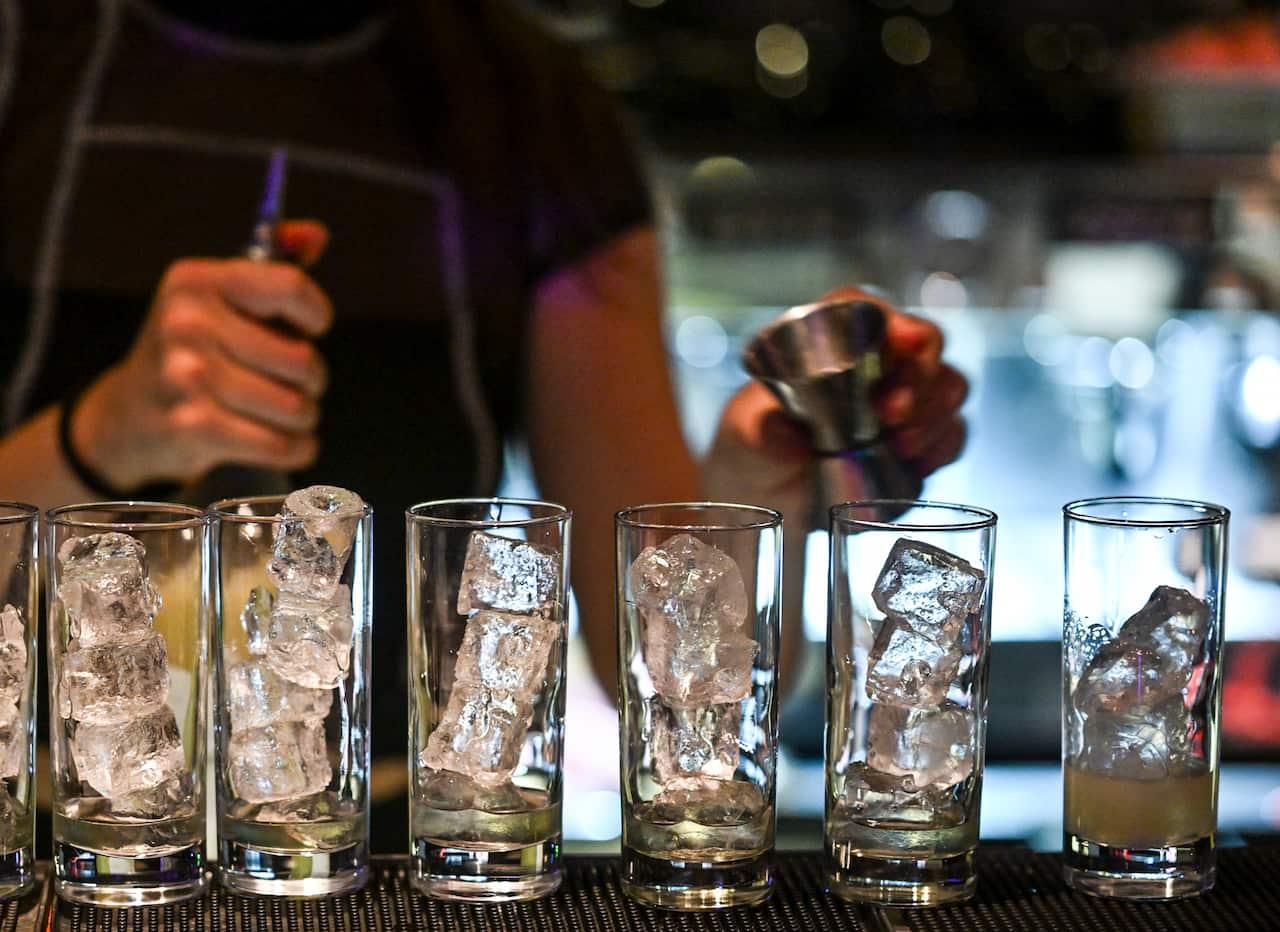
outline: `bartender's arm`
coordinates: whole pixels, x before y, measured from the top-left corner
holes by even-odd
[[[65,442],[100,485],[127,494],[151,482],[189,482],[216,465],[231,462],[287,469],[303,467],[315,458],[319,404],[326,378],[324,363],[310,340],[326,331],[333,315],[329,299],[310,277],[294,265],[246,260],[187,258],[172,263],[160,279],[147,316],[128,354],[87,387],[67,413]],[[47,506],[102,498],[102,491],[86,485],[72,467],[59,436],[62,404],[40,411],[0,441],[0,467],[4,496]],[[322,224],[296,220],[280,226],[280,239],[306,262],[315,261],[328,237]],[[287,335],[272,322],[285,322],[297,335]]]

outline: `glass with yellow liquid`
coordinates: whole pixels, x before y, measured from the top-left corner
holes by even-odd
[[[1213,887],[1222,677],[1220,667],[1226,571],[1227,510],[1216,505],[1172,499],[1108,498],[1074,502],[1064,507],[1066,587],[1063,644],[1064,857],[1067,883],[1088,893],[1136,899],[1165,899],[1199,894]]]

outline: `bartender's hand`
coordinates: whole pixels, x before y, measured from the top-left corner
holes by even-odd
[[[308,466],[316,457],[320,398],[326,386],[326,367],[312,340],[329,329],[333,312],[329,298],[299,265],[244,259],[184,258],[170,265],[161,279],[148,314],[128,355],[105,373],[82,396],[71,416],[71,441],[81,458],[113,486],[128,491],[152,481],[190,481],[217,465],[230,462],[290,470]],[[281,245],[305,266],[318,258],[328,240],[325,226],[313,221],[287,221],[277,228]]]
[[[881,359],[885,374],[873,397],[886,440],[908,470],[922,478],[958,457],[965,442],[966,428],[958,412],[968,392],[967,379],[941,360],[942,334],[932,323],[902,312],[881,300],[853,288],[839,288],[823,296],[822,301],[867,300],[879,305],[887,314],[887,335]],[[708,497],[768,505],[790,516],[808,515],[813,491],[812,468],[815,457],[807,428],[790,418],[769,390],[754,379],[731,398],[722,415],[717,434],[703,468]]]

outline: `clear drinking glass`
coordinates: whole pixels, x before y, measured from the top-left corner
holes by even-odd
[[[204,887],[204,782],[210,539],[208,518],[198,509],[168,504],[123,502],[66,506],[48,512],[45,558],[50,616],[48,635],[55,886],[61,897],[101,905],[167,904],[201,894]]]
[[[39,512],[34,506],[12,502],[0,502],[0,899],[23,894],[33,884],[34,776],[36,638],[39,579]]]
[[[840,898],[903,906],[925,906],[966,899],[977,889],[973,855],[979,839],[979,812],[985,744],[987,670],[996,514],[981,508],[922,501],[869,501],[840,504],[831,509],[825,833],[828,888]]]
[[[323,896],[358,889],[366,882],[368,870],[369,698],[372,510],[349,491],[321,486],[283,495],[222,500],[213,505],[216,585],[214,624],[216,704],[215,758],[220,882],[236,891],[268,895]]]
[[[1163,498],[1100,498],[1065,505],[1065,587],[1063,661],[1064,858],[1067,883],[1089,893],[1139,899],[1162,899],[1202,893],[1213,886],[1222,677],[1220,664],[1229,511],[1217,505]]]
[[[621,736],[623,891],[641,903],[673,909],[704,909],[760,903],[771,894],[775,817],[778,642],[781,614],[782,518],[770,509],[736,504],[679,503],[637,506],[616,515],[616,548]]]
[[[418,504],[407,511],[407,551],[412,883],[418,890],[443,899],[484,901],[530,899],[553,892],[561,883],[561,854],[564,682],[571,512],[556,503],[507,499],[458,499]]]

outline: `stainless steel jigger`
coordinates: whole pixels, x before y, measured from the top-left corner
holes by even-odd
[[[786,412],[809,427],[819,457],[816,526],[826,527],[825,508],[834,503],[869,498],[906,500],[919,498],[922,486],[921,478],[907,471],[881,439],[881,429],[870,394],[882,375],[880,352],[886,336],[886,312],[868,295],[850,299],[793,307],[756,334],[743,352],[743,363],[748,373],[762,382],[779,398]]]

